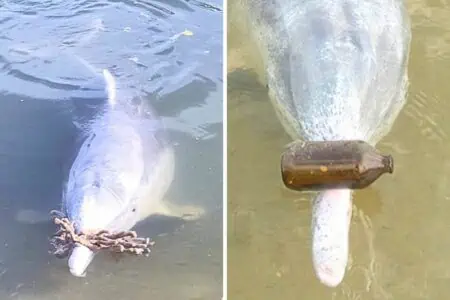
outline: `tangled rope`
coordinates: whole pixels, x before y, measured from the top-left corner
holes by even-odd
[[[73,248],[76,244],[84,245],[93,251],[107,250],[118,253],[127,253],[137,255],[143,255],[148,256],[151,251],[150,249],[155,243],[148,238],[138,238],[135,231],[124,231],[112,233],[106,230],[101,230],[94,233],[76,233],[73,222],[72,222],[61,212],[54,210],[50,212],[53,219],[54,224],[60,227],[51,239],[51,243],[54,249],[51,253],[60,258],[68,256]]]

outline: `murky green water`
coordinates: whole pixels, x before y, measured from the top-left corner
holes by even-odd
[[[138,299],[219,299],[222,294],[222,20],[222,2],[180,1],[0,1],[0,299]],[[93,74],[72,55],[78,55],[99,69],[109,68],[122,88],[149,101],[168,128],[170,141],[176,152],[175,178],[167,197],[173,203],[199,206],[207,212],[199,220],[188,222],[173,218],[150,218],[136,227],[138,234],[151,237],[157,242],[150,258],[127,257],[116,261],[107,255],[98,255],[89,267],[86,278],[76,278],[69,273],[66,260],[58,260],[47,253],[49,246],[48,237],[55,232],[55,226],[47,222],[33,222],[60,205],[63,174],[61,167],[72,144],[71,112],[66,104],[69,96],[96,97],[89,92],[77,90],[76,86],[85,84]],[[100,91],[104,88],[101,82],[96,88]],[[193,34],[179,34],[186,30]]]
[[[319,284],[313,272],[310,249],[310,230],[311,210],[310,203],[300,194],[286,190],[282,185],[279,173],[279,157],[282,146],[290,141],[276,118],[264,87],[257,79],[262,69],[252,50],[233,25],[229,23],[228,84],[228,277],[229,299],[438,299],[450,298],[450,253],[449,220],[450,202],[450,120],[446,119],[450,108],[450,86],[447,79],[450,73],[450,3],[443,1],[413,1],[407,3],[411,17],[413,34],[409,67],[410,85],[407,103],[390,132],[377,146],[381,151],[392,153],[396,160],[394,174],[383,177],[368,189],[356,193],[350,238],[350,258],[349,269],[342,284],[333,290]]]

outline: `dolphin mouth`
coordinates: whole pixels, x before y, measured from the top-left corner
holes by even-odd
[[[85,246],[81,245],[74,246],[74,248],[69,258],[68,263],[69,269],[71,274],[76,277],[86,277],[86,270],[89,265],[92,261],[95,255],[95,253],[91,250]]]

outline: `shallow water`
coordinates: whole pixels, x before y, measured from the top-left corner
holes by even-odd
[[[443,299],[450,296],[450,255],[447,249],[450,245],[448,212],[450,208],[450,151],[450,121],[446,119],[450,106],[448,100],[450,89],[446,79],[450,74],[450,4],[445,1],[408,1],[413,33],[409,68],[410,84],[407,102],[390,132],[378,145],[379,150],[392,154],[395,159],[395,174],[383,176],[368,189],[356,193],[350,238],[350,258],[349,269],[342,284],[333,290],[319,284],[312,268],[310,244],[311,240],[310,231],[311,209],[310,204],[304,195],[286,190],[281,183],[279,161],[282,146],[290,141],[277,119],[268,98],[266,89],[257,79],[262,69],[261,65],[254,65],[254,54],[250,45],[246,45],[236,29],[229,23],[228,42],[228,177],[228,294],[230,299],[332,299]]]
[[[0,299],[98,299],[100,292],[102,299],[218,299],[222,293],[222,15],[221,0],[207,3],[198,1],[2,1],[0,8],[0,236],[3,245],[0,249]],[[188,222],[176,218],[160,217],[150,218],[137,226],[138,233],[152,238],[157,242],[150,258],[125,257],[117,261],[106,255],[100,255],[94,259],[85,278],[76,278],[69,274],[66,260],[59,260],[48,255],[48,236],[56,230],[52,224],[41,220],[48,211],[59,207],[63,175],[63,166],[71,149],[74,132],[66,99],[71,96],[96,98],[103,89],[102,82],[90,81],[94,74],[75,58],[77,54],[97,68],[108,68],[116,75],[118,83],[133,96],[142,96],[153,106],[168,128],[170,140],[176,151],[176,176],[167,197],[174,203],[201,207],[207,212],[198,220]],[[91,84],[98,90],[82,91],[78,87]]]

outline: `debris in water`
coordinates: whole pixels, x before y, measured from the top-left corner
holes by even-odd
[[[106,230],[101,230],[95,233],[76,233],[72,222],[62,213],[53,209],[50,213],[53,219],[54,224],[60,227],[51,239],[51,243],[54,250],[50,252],[61,259],[69,255],[73,247],[77,244],[83,245],[94,251],[107,250],[118,253],[128,253],[138,255],[143,255],[148,256],[151,252],[150,248],[154,245],[154,241],[152,241],[148,238],[138,238],[135,231],[110,232]]]

